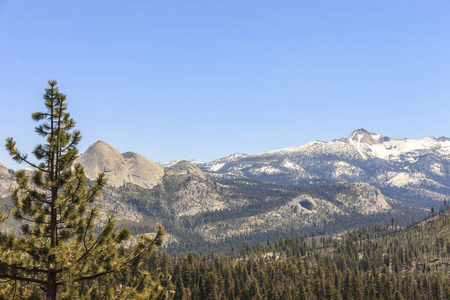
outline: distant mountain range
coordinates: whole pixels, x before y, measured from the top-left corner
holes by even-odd
[[[360,129],[351,133],[349,137],[327,142],[315,141],[302,146],[282,149],[258,155],[251,155],[238,153],[207,163],[196,164],[206,175],[212,178],[250,178],[279,183],[297,185],[326,184],[340,182],[366,182],[379,188],[386,194],[412,204],[424,206],[437,205],[436,201],[440,202],[450,197],[450,139],[445,137],[437,138],[429,137],[418,140],[404,139],[394,139]]]
[[[171,245],[178,245],[176,249],[187,251],[203,249],[208,245],[231,245],[247,240],[264,240],[269,237],[278,238],[308,232],[324,233],[337,232],[350,228],[382,222],[395,218],[405,223],[426,213],[424,207],[433,205],[439,207],[443,199],[450,198],[449,162],[450,139],[429,137],[421,140],[395,140],[361,129],[354,132],[347,138],[325,142],[316,141],[302,146],[278,150],[258,155],[234,154],[208,163],[181,161],[174,161],[163,166],[139,154],[132,152],[120,153],[116,148],[101,141],[94,143],[77,160],[85,167],[88,178],[95,179],[98,172],[104,172],[109,182],[98,202],[102,216],[113,213],[120,224],[128,226],[136,233],[152,231],[156,223],[163,223],[170,234]],[[8,195],[14,185],[13,171],[0,164],[0,204],[11,205]],[[18,225],[9,220],[4,230],[17,231]]]

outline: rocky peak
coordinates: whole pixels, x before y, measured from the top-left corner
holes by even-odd
[[[450,138],[443,136],[440,137],[436,139],[441,142],[446,142],[450,141]]]
[[[117,186],[121,186],[126,182],[132,182],[132,177],[126,165],[125,160],[119,150],[108,144],[102,141],[98,141],[93,144],[78,158],[77,162],[84,166],[89,179],[95,179],[98,173],[104,172],[108,180],[108,185]]]
[[[164,172],[163,167],[149,159],[137,153],[132,152],[120,153],[120,151],[112,146],[102,141],[97,141],[86,150],[77,161],[85,167],[88,178],[95,179],[98,173],[103,172],[108,179],[108,185],[115,186],[121,186],[125,183],[132,183],[145,188],[151,188],[161,182]]]
[[[13,177],[9,170],[3,165],[5,164],[0,163],[0,178],[11,178]]]
[[[172,166],[165,168],[165,175],[170,176],[190,176],[199,180],[206,180],[206,178],[202,171],[197,167],[195,165],[188,161],[181,161],[176,164]]]
[[[384,142],[389,140],[389,138],[381,135],[379,134],[372,133],[362,128],[352,132],[349,136],[347,140],[351,142],[352,143],[362,143],[366,144],[370,146]]]

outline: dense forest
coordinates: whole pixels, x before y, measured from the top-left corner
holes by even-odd
[[[447,205],[441,211],[422,222],[408,228],[399,227],[393,218],[389,223],[372,227],[364,227],[335,236],[311,236],[307,234],[294,238],[289,238],[253,244],[245,243],[238,249],[234,249],[224,256],[213,253],[190,253],[171,256],[166,252],[154,252],[145,259],[145,267],[161,278],[164,288],[173,292],[164,294],[163,298],[172,297],[176,299],[450,299],[450,211]]]

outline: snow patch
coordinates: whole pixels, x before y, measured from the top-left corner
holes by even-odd
[[[399,187],[414,186],[428,185],[436,187],[444,187],[443,185],[431,179],[426,177],[425,173],[412,173],[414,174],[389,172],[385,178],[387,177],[390,179],[386,181],[386,184]]]
[[[219,163],[221,164],[216,164],[210,167],[209,169],[214,172],[216,172],[220,170],[225,164],[226,163]]]
[[[327,143],[320,141],[314,141],[312,142],[311,142],[301,146],[291,147],[275,150],[265,153],[264,154],[264,155],[271,154],[287,154],[291,153],[302,152],[303,150],[313,146],[321,145]]]
[[[362,157],[364,159],[368,158],[367,157],[363,152],[361,148],[361,140],[363,136],[362,134],[357,134],[356,140],[355,142],[354,138],[355,133],[354,135],[353,135],[349,138],[349,142],[356,148],[358,152]]]
[[[251,171],[253,172],[252,173],[256,175],[257,174],[272,174],[281,173],[282,171],[278,169],[271,166],[264,166]]]
[[[440,163],[435,163],[430,166],[431,171],[434,172],[434,173],[442,176],[445,175],[443,171],[442,170],[442,164]]]
[[[422,139],[417,140],[405,139],[399,140],[391,139],[382,143],[368,146],[371,156],[376,157],[387,160],[392,159],[398,159],[402,155],[419,151],[436,149],[436,150],[450,153],[450,143],[444,142],[439,141],[432,137],[427,137]],[[407,157],[410,159],[412,157]]]
[[[295,163],[287,159],[285,159],[281,164],[282,167],[293,170],[304,171],[304,169]]]
[[[332,174],[334,178],[339,178],[343,176],[351,178],[355,178],[361,174],[362,170],[358,167],[352,165],[346,162],[342,161],[336,161],[338,162],[333,162],[333,164],[335,168]]]

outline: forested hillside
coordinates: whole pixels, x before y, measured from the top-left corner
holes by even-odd
[[[230,250],[232,246],[238,247],[243,241],[256,242],[263,242],[268,238],[274,241],[279,239],[313,232],[318,235],[337,233],[350,229],[382,223],[394,218],[403,226],[421,219],[426,214],[426,210],[404,204],[391,198],[385,197],[375,188],[365,183],[353,183],[302,187],[263,182],[258,180],[240,179],[214,181],[192,177],[181,178],[165,175],[161,184],[151,189],[146,189],[130,184],[119,187],[106,187],[102,199],[114,199],[132,212],[138,212],[139,218],[133,218],[131,212],[127,218],[119,219],[119,224],[129,227],[134,234],[149,232],[158,223],[164,224],[167,231],[173,238],[167,249],[171,253],[195,251],[209,251],[222,252]],[[122,213],[118,210],[111,212],[116,216]]]
[[[159,270],[167,288],[175,290],[174,299],[450,299],[450,212],[447,205],[447,210],[407,229],[399,228],[394,219],[388,223],[372,227],[365,227],[337,236],[325,236],[316,237],[305,235],[298,237],[258,243],[252,246],[246,243],[224,256],[218,256],[213,253],[190,253],[171,257],[166,253],[154,253],[145,261],[150,270]]]

